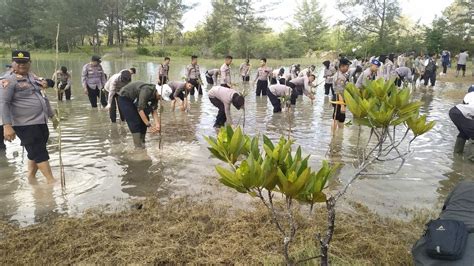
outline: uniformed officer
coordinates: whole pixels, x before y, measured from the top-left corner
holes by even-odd
[[[197,89],[200,96],[203,94],[202,89],[202,81],[201,77],[200,68],[198,64],[197,63],[197,58],[199,58],[195,55],[194,54],[191,58],[191,64],[186,67],[186,80],[192,84],[193,84],[193,88]],[[194,95],[195,92],[194,89],[191,91],[191,95]]]
[[[169,69],[170,59],[169,57],[165,57],[163,63],[159,65],[158,70],[158,79],[157,84],[161,85],[166,84],[169,79]]]
[[[118,99],[118,92],[126,85],[131,82],[132,78],[132,72],[128,69],[124,69],[118,73],[111,76],[109,80],[106,83],[104,88],[108,93],[108,103],[106,107],[109,111],[109,116],[112,123],[116,123],[117,113],[117,109],[118,109],[121,121],[125,121],[122,111],[117,103]]]
[[[327,60],[322,63],[323,64],[325,68],[324,69],[323,77],[325,80],[325,86],[324,84],[325,91],[325,95],[328,96],[331,90],[332,95],[334,95],[333,82],[333,77],[336,72],[336,70],[329,60]]]
[[[358,78],[356,83],[356,87],[360,89],[367,85],[367,82],[371,80],[375,80],[381,77],[380,75],[379,77],[379,69],[381,65],[381,62],[376,59],[372,59],[370,67],[365,70]]]
[[[26,148],[28,160],[28,179],[34,180],[38,169],[46,178],[48,183],[54,182],[54,179],[49,162],[49,155],[47,149],[47,143],[49,136],[49,132],[47,122],[49,117],[53,117],[54,115],[47,99],[42,95],[41,91],[44,81],[40,81],[35,75],[30,72],[31,60],[29,51],[14,51],[11,58],[15,62],[13,72],[2,80],[1,101],[3,106],[2,115],[4,126],[4,136],[7,141],[13,141],[17,135],[21,141],[21,145]]]
[[[62,102],[64,94],[66,96],[66,100],[70,100],[71,98],[71,76],[68,72],[68,71],[67,67],[63,66],[62,66],[60,70],[56,71],[53,75],[52,80],[54,80],[56,85],[58,100]]]
[[[257,69],[257,74],[255,78],[254,82],[257,82],[256,87],[256,96],[261,96],[259,95],[265,96],[267,95],[268,85],[268,80],[272,73],[272,69],[268,67],[267,66],[267,59],[265,58],[261,58],[260,62],[261,66]]]
[[[298,77],[287,82],[287,85],[292,88],[291,99],[291,105],[295,105],[300,91],[305,95],[311,99],[311,101],[315,99],[313,93],[312,95],[311,89],[312,85],[316,78],[315,75],[312,74],[308,76]]]
[[[244,83],[248,83],[250,80],[250,71],[251,67],[250,60],[248,59],[246,59],[246,61],[240,65],[239,71],[242,79],[243,84]]]
[[[179,98],[181,101],[181,111],[184,111],[188,109],[189,104],[187,100],[189,94],[194,90],[193,85],[193,84],[189,82],[185,82],[173,81],[168,83],[168,85],[173,93],[170,96],[170,100],[172,100],[172,111],[176,110],[175,109],[176,101]]]
[[[145,82],[136,81],[128,84],[122,88],[118,94],[119,95],[118,100],[119,105],[123,113],[128,126],[132,134],[134,144],[136,148],[144,148],[146,132],[156,133],[160,131],[160,118],[157,112],[158,102],[161,97],[157,89],[157,85],[144,83]],[[149,114],[152,115],[155,125],[152,125],[149,119]]]
[[[217,85],[217,80],[220,73],[220,69],[216,68],[214,69],[210,69],[206,71],[205,75],[206,81],[208,85]]]
[[[412,75],[412,71],[409,67],[403,66],[404,67],[399,67],[394,70],[396,76],[395,83],[398,87],[402,87],[403,81],[412,82],[413,77]]]
[[[91,59],[91,62],[83,66],[81,79],[84,92],[89,98],[92,107],[97,109],[97,99],[99,98],[102,105],[104,108],[107,104],[107,98],[103,89],[107,80],[103,69],[101,65],[101,58],[95,54]]]
[[[351,75],[349,72],[349,67],[352,63],[347,59],[342,57],[339,61],[339,66],[337,71],[334,77],[334,88],[335,94],[332,99],[334,104],[333,103],[334,108],[333,115],[333,124],[332,129],[334,133],[338,127],[342,127],[345,121],[346,117],[345,113],[346,109],[344,102],[344,98],[343,96],[345,87],[348,82]]]
[[[231,115],[230,106],[232,105],[238,110],[244,107],[244,103],[245,101],[243,96],[233,89],[225,87],[219,86],[215,86],[208,91],[209,98],[211,102],[214,106],[218,108],[218,112],[214,126],[214,128],[219,128],[223,126],[227,123],[228,125],[232,125],[232,119]]]
[[[232,87],[231,82],[231,70],[230,65],[232,64],[232,60],[233,60],[232,56],[229,55],[225,57],[225,61],[223,65],[221,66],[220,71],[220,85],[224,87],[230,88]]]

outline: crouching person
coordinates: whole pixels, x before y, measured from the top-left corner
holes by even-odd
[[[188,96],[194,89],[193,85],[190,81],[185,82],[173,81],[167,84],[173,93],[169,96],[172,102],[172,110],[174,113],[177,99],[181,99],[181,111],[185,111],[190,109],[189,108]]]
[[[452,121],[458,129],[459,133],[457,137],[454,149],[454,153],[463,154],[466,141],[470,139],[474,139],[474,85],[469,88],[469,93],[465,96],[463,104],[459,104],[449,110],[449,115]]]
[[[311,88],[313,84],[316,79],[315,75],[311,74],[308,76],[304,75],[304,76],[293,79],[288,82],[288,86],[292,88],[291,101],[291,105],[296,105],[296,101],[301,90],[301,94],[303,94],[307,96],[312,100],[314,100],[314,96],[311,92]]]
[[[238,110],[244,107],[244,97],[237,92],[233,89],[228,88],[220,86],[216,86],[211,88],[208,93],[211,103],[219,109],[216,117],[216,121],[214,125],[215,128],[219,128],[223,126],[227,123],[227,124],[232,125],[232,121],[230,109],[231,103]]]
[[[283,84],[276,84],[270,86],[268,92],[268,97],[270,101],[273,106],[273,111],[274,113],[278,113],[282,111],[281,102],[280,96],[281,97],[288,97],[292,95],[292,88]]]
[[[158,102],[161,98],[161,96],[156,88],[156,85],[144,83],[145,82],[135,81],[137,82],[132,82],[122,88],[118,94],[119,95],[118,100],[119,104],[132,135],[134,144],[136,148],[144,148],[146,132],[155,133],[160,132],[160,119],[157,112]],[[150,122],[149,117],[150,113],[152,115],[155,125]]]

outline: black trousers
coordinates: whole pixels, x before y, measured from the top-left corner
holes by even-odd
[[[277,84],[278,83],[276,78],[272,77],[270,83],[272,85]]]
[[[140,116],[137,108],[131,99],[127,98],[128,97],[119,96],[118,98],[118,102],[123,113],[125,119],[130,130],[132,134],[135,133],[139,133],[146,134],[147,130],[147,126],[146,125],[143,121]]]
[[[168,80],[167,76],[164,76],[160,75],[158,80],[158,84],[161,85],[166,84]]]
[[[209,85],[214,85],[214,83],[213,78],[209,76],[207,74],[205,75],[206,81]]]
[[[190,91],[190,95],[194,95],[195,94],[195,90],[197,90],[199,95],[203,95],[202,87],[199,81],[199,79],[190,79],[190,81],[193,85],[193,89]]]
[[[6,147],[4,141],[4,130],[3,125],[0,125],[0,149],[5,149]]]
[[[216,117],[216,121],[215,122],[214,127],[219,128],[225,125],[226,120],[227,122],[225,111],[224,103],[217,98],[209,98],[211,103],[216,107],[218,108],[218,113]]]
[[[256,93],[257,96],[261,96],[259,95],[265,96],[267,95],[268,85],[268,80],[257,80]]]
[[[66,96],[66,100],[71,100],[71,88],[64,90],[64,88],[68,85],[66,84],[60,84],[58,88],[58,99],[59,101],[63,101],[64,95]]]
[[[325,83],[324,87],[325,89],[325,95],[329,95],[330,90],[333,96],[335,93],[334,94],[333,84],[331,83]]]
[[[288,82],[287,85],[289,87],[292,89],[290,101],[291,103],[291,105],[295,105],[299,94],[297,90],[297,86],[293,83],[292,82]]]
[[[242,81],[245,82],[249,82],[250,80],[250,76],[240,76],[242,77]]]
[[[105,90],[96,88],[97,89],[93,89],[89,87],[87,87],[88,93],[88,97],[92,107],[95,108],[97,108],[97,100],[99,97],[100,101],[100,102],[103,107],[107,106],[107,94]]]
[[[117,115],[117,108],[118,110],[121,121],[125,121],[125,118],[118,103],[118,96],[119,95],[115,94],[112,99],[112,102],[110,106],[109,112],[109,116],[111,120],[112,123],[116,123]]]
[[[37,124],[39,125],[15,126],[13,128],[16,134],[21,141],[21,145],[25,147],[27,154],[28,159],[37,163],[41,163],[50,160],[49,154],[47,150],[47,143],[49,136],[49,130],[47,124]]]
[[[450,118],[457,128],[458,128],[459,132],[458,137],[459,137],[466,140],[473,139],[474,139],[474,120],[469,119],[465,117],[462,113],[457,107],[454,107],[450,109],[449,114]]]
[[[448,62],[443,62],[442,65],[443,69],[443,73],[446,74],[447,72]]]
[[[436,80],[436,72],[425,72],[424,79],[424,85],[427,86],[429,82],[430,82],[432,86],[435,86]]]
[[[281,105],[281,101],[278,96],[274,95],[269,89],[268,91],[268,97],[273,107],[273,111],[274,113],[278,113],[282,111]]]

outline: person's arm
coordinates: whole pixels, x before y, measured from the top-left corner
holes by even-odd
[[[85,94],[88,94],[87,87],[87,77],[88,73],[87,69],[87,65],[84,65],[82,70],[81,79],[82,86]]]
[[[154,132],[159,132],[161,129],[160,124],[161,116],[158,116],[158,114],[157,110],[153,110],[152,112],[152,116],[155,124],[154,128]]]
[[[68,73],[67,72],[67,77],[68,77],[67,81],[67,85],[65,89],[70,89],[71,87],[72,78],[70,74]]]
[[[232,126],[233,122],[232,120],[230,108],[231,104],[230,102],[228,102],[224,103],[225,114],[226,116],[226,122],[227,124]]]
[[[108,103],[106,108],[110,108],[111,104],[112,104],[113,98],[116,92],[116,82],[117,80],[113,79],[115,80],[109,80],[105,85],[105,90],[109,92],[108,95]]]
[[[215,70],[212,76],[213,81],[214,85],[218,85],[217,82],[217,80],[218,72],[216,71]]]
[[[303,91],[304,95],[305,95],[312,100],[314,99],[314,97],[311,91],[311,85],[309,81],[309,78],[305,76],[304,81],[304,87]]]
[[[3,94],[0,100],[0,102],[3,107],[2,113],[4,132],[4,139],[11,142],[15,139],[16,135],[14,130],[12,126],[12,115],[11,111],[12,107],[12,103],[14,92],[16,81],[11,78],[2,81],[2,86],[1,93]]]
[[[260,73],[260,72],[257,68],[257,73],[255,79],[254,78],[254,83],[258,80]]]
[[[365,78],[365,76],[364,71],[359,77],[356,82],[355,86],[357,87],[355,88],[361,89],[364,84]]]

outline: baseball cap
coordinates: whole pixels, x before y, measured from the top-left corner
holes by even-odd
[[[101,63],[101,57],[97,55],[93,55],[91,58],[92,63],[93,62],[96,62]]]
[[[381,66],[381,62],[378,60],[377,59],[373,59],[371,62],[371,64],[375,65],[379,67]]]

